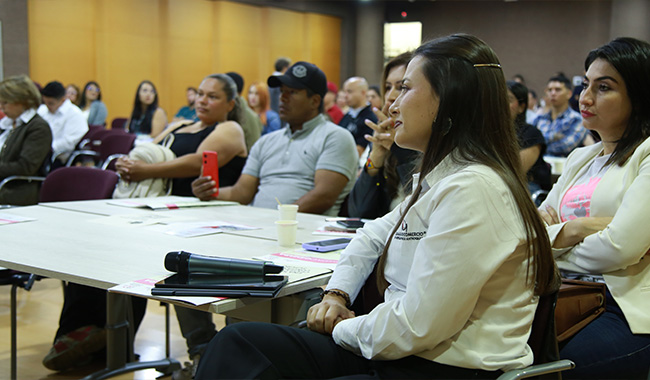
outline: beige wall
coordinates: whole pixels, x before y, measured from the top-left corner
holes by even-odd
[[[102,95],[109,112],[109,119],[130,115],[137,85],[144,79],[150,80],[156,85],[159,95],[159,103],[169,118],[185,103],[185,89],[189,86],[198,86],[202,78],[211,73],[233,71],[239,72],[246,79],[246,86],[255,81],[264,81],[272,73],[274,60],[280,56],[288,56],[294,60],[306,60],[317,64],[333,80],[338,81],[340,70],[340,19],[332,16],[242,4],[224,1],[184,0],[28,0],[30,76],[43,84],[56,79],[65,84],[74,83],[82,87],[88,80],[96,80],[102,88]]]

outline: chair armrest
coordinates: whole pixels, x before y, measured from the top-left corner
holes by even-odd
[[[72,165],[77,157],[82,156],[99,157],[99,153],[91,150],[74,150],[70,155],[67,161],[65,166],[72,166]]]
[[[549,193],[549,191],[545,190],[536,190],[531,196],[532,199],[537,208],[538,207],[543,203],[544,199],[545,200]]]
[[[0,190],[8,183],[14,181],[21,180],[29,182],[35,181],[39,182],[43,182],[45,179],[45,177],[37,176],[10,176],[0,181]]]
[[[112,161],[118,159],[118,158],[123,156],[127,156],[126,154],[116,153],[118,154],[113,154],[107,157],[106,159],[101,166],[102,171],[103,170],[106,170]]]
[[[575,368],[575,363],[570,360],[565,359],[542,364],[533,365],[525,368],[508,371],[498,377],[498,380],[511,380],[522,379],[552,373],[559,372]]]

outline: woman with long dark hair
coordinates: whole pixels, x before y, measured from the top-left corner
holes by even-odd
[[[94,81],[89,81],[84,87],[79,104],[79,107],[87,119],[89,125],[105,125],[107,116],[108,115],[106,106],[102,101],[102,96],[100,87],[98,83]]]
[[[412,56],[412,52],[407,52],[399,55],[388,62],[384,69],[381,83],[383,91],[384,105],[382,109],[374,112],[380,122],[376,124],[368,120],[366,124],[374,130],[373,136],[366,135],[366,139],[372,143],[367,160],[348,198],[348,214],[353,217],[370,218],[381,217],[396,207],[410,191],[411,176],[419,163],[421,153],[410,149],[404,149],[394,143],[395,133],[393,119],[386,116],[390,114],[389,109],[400,93],[400,84],[408,63]]]
[[[546,148],[546,144],[542,133],[535,127],[526,122],[526,111],[528,107],[528,90],[526,86],[520,83],[513,81],[507,81],[508,93],[508,99],[511,117],[513,121],[520,146],[520,151],[521,165],[526,177],[531,194],[539,190],[550,190],[551,184],[551,171],[549,165],[543,161],[543,156]]]
[[[574,361],[577,368],[562,375],[567,378],[600,378],[645,379],[650,369],[650,260],[650,235],[647,230],[650,223],[650,106],[650,44],[631,38],[618,38],[590,52],[585,62],[585,76],[579,102],[584,127],[596,133],[601,141],[588,147],[576,149],[567,159],[562,174],[539,209],[549,226],[548,231],[554,250],[554,255],[563,277],[605,283],[607,287],[604,313],[571,338],[560,350],[560,356]]]
[[[158,94],[155,87],[151,81],[145,80],[139,84],[135,97],[133,109],[130,117],[126,124],[127,128],[129,132],[141,135],[150,135],[151,139],[157,137],[163,130],[167,124],[167,118],[165,112],[158,104]]]
[[[309,309],[307,320],[310,331],[262,323],[241,323],[228,326],[215,336],[200,363],[196,378],[329,378],[356,375],[384,378],[496,378],[505,369],[523,367],[532,363],[533,355],[527,343],[539,295],[553,289],[554,267],[550,246],[543,223],[530,199],[520,167],[516,137],[510,122],[504,76],[496,55],[484,42],[470,35],[453,35],[425,43],[415,51],[401,82],[401,93],[389,109],[395,120],[395,142],[402,147],[422,151],[423,158],[412,195],[386,216],[366,224],[345,250],[324,293],[323,301]],[[349,308],[376,265],[384,300],[368,314],[356,316]]]
[[[170,126],[155,138],[152,143],[161,144],[169,135],[173,135],[173,141],[169,147],[177,158],[163,162],[147,163],[127,157],[121,157],[116,164],[117,171],[126,181],[137,182],[152,178],[172,178],[172,195],[192,196],[191,183],[201,172],[203,151],[215,151],[218,155],[220,183],[223,187],[234,183],[238,179],[248,154],[243,137],[243,130],[239,123],[241,108],[241,100],[236,91],[235,83],[226,74],[214,74],[204,78],[198,89],[195,105],[198,121],[185,120]]]

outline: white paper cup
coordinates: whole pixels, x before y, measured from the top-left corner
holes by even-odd
[[[278,221],[279,220],[296,220],[296,218],[299,206],[295,204],[281,204],[283,205],[278,205],[279,217]]]
[[[297,226],[298,222],[294,220],[279,220],[275,221],[277,232],[278,242],[280,246],[286,247],[290,247],[295,245],[296,239]]]

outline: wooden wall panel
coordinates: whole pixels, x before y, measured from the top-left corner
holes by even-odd
[[[65,85],[69,83],[76,83],[80,86],[84,84],[77,78],[88,78],[93,76],[96,62],[94,53],[96,48],[94,34],[94,8],[92,2],[80,2],[76,0],[42,1],[31,1],[28,9],[30,42],[29,46],[30,64],[30,75],[38,82],[44,85],[52,80],[57,79]],[[33,43],[37,35],[37,43]]]
[[[29,0],[30,75],[35,80],[44,84],[55,79],[65,84],[74,83],[81,87],[89,80],[96,80],[102,88],[102,96],[109,112],[109,118],[129,117],[138,84],[145,79],[151,80],[158,90],[160,106],[166,111],[169,121],[185,101],[185,89],[189,86],[198,86],[202,78],[213,73],[235,71],[245,77],[246,87],[254,81],[265,81],[272,72],[275,59],[280,56],[288,56],[294,61],[307,60],[319,65],[332,81],[339,81],[341,20],[335,17],[224,1],[184,0]]]
[[[341,19],[329,16],[314,14],[305,15],[307,20],[306,24],[308,32],[307,46],[311,47],[309,50],[311,54],[309,61],[320,67],[325,73],[329,81],[339,84],[341,80],[340,75],[340,66],[341,50],[338,42],[341,38]]]

